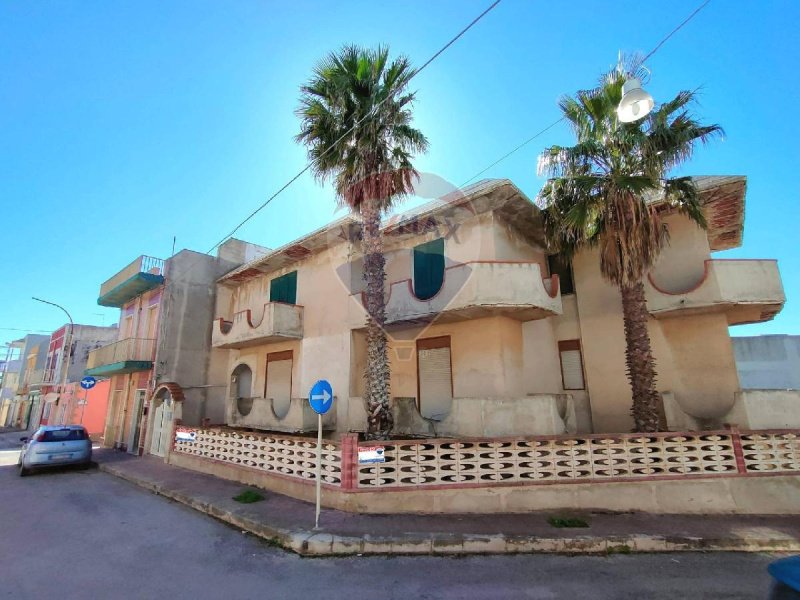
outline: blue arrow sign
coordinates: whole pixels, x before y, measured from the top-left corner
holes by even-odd
[[[97,381],[94,377],[90,376],[84,376],[80,382],[81,388],[88,390],[92,388],[96,385]]]
[[[319,380],[313,386],[309,394],[309,401],[312,409],[317,413],[321,415],[326,413],[331,407],[333,403],[333,393],[332,388],[329,382],[325,380]]]

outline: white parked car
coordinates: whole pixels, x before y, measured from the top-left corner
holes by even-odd
[[[92,450],[91,440],[85,428],[79,425],[67,425],[65,426],[42,426],[30,437],[21,437],[24,444],[20,452],[18,467],[20,476],[26,476],[33,469],[64,465],[78,465],[86,468],[91,464]]]

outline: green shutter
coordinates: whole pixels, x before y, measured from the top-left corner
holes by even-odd
[[[283,302],[291,304],[296,304],[297,276],[297,271],[293,271],[270,281],[270,302]]]
[[[414,262],[413,283],[415,296],[423,301],[429,299],[438,293],[443,283],[445,265],[444,256],[444,239],[440,238],[415,247],[413,251]]]

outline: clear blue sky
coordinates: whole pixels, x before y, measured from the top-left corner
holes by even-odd
[[[0,281],[0,327],[49,331],[65,322],[58,310],[29,300],[33,294],[64,304],[79,323],[112,324],[119,311],[96,306],[99,284],[141,254],[168,257],[175,234],[178,247],[205,251],[305,164],[305,151],[294,143],[298,89],[319,57],[345,43],[389,44],[393,52],[408,54],[418,66],[488,5],[489,1],[316,2],[86,1],[36,2],[7,0],[0,5],[0,205],[2,209],[2,277]],[[592,86],[600,73],[615,63],[618,50],[647,52],[701,2],[693,1],[643,2],[639,0],[555,2],[505,0],[413,82],[419,93],[415,121],[430,139],[430,152],[418,160],[419,168],[460,184],[557,117],[556,100],[561,94]],[[653,74],[648,88],[659,102],[680,90],[703,86],[701,116],[726,128],[727,138],[699,151],[686,171],[695,174],[745,174],[749,178],[744,246],[719,257],[778,258],[789,302],[774,322],[735,328],[734,334],[800,333],[800,310],[794,300],[800,279],[798,257],[800,120],[793,115],[800,92],[796,69],[800,46],[795,29],[800,19],[800,2],[714,0],[648,62]],[[240,231],[238,237],[274,248],[330,220],[334,215],[333,195],[306,175]],[[568,130],[560,125],[485,175],[510,178],[532,198],[542,184],[535,171],[537,153],[546,145],[571,142]],[[0,328],[0,343],[19,337],[23,333]]]

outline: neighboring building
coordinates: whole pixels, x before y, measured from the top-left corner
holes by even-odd
[[[75,408],[72,402],[78,399],[70,391],[73,384],[77,384],[82,379],[90,352],[116,338],[117,328],[77,324],[73,325],[65,324],[50,335],[41,389],[44,401],[41,413],[41,423],[51,425],[69,424]]]
[[[3,365],[2,387],[0,387],[0,426],[11,427],[16,415],[16,403],[15,399],[22,363],[20,356],[23,344],[23,340],[17,340],[6,344]]]
[[[14,427],[25,429],[38,426],[39,409],[41,400],[40,391],[49,336],[43,335],[29,334],[11,344],[17,349],[17,372],[4,381],[3,390],[0,394],[11,399],[3,402],[7,407],[5,411],[5,419],[0,421]],[[3,415],[3,406],[0,406],[0,419]],[[15,367],[12,360],[11,369]]]
[[[800,389],[800,336],[782,335],[763,335],[748,337],[732,337],[740,381],[742,389]]]
[[[187,423],[197,424],[206,419],[221,423],[224,412],[224,379],[214,384],[209,374],[210,326],[214,310],[214,281],[224,273],[266,250],[237,240],[231,240],[220,246],[217,257],[184,250],[166,260],[142,256],[101,285],[98,304],[121,308],[121,314],[117,340],[90,353],[86,375],[111,378],[109,407],[104,432],[104,445],[137,454],[145,451],[164,456],[172,419],[180,417]]]
[[[631,394],[625,374],[625,344],[619,290],[601,278],[597,251],[582,251],[570,265],[547,253],[539,209],[508,180],[490,180],[396,218],[384,227],[388,327],[395,434],[485,436],[631,431]],[[316,379],[331,381],[337,401],[323,422],[326,430],[338,433],[365,430],[364,373],[367,365],[362,270],[358,219],[348,216],[224,275],[217,285],[217,311],[212,334],[212,372],[224,372],[228,382],[226,422],[233,426],[290,432],[315,431],[317,419],[308,406],[307,395]],[[733,405],[739,384],[728,326],[769,320],[783,307],[784,293],[775,260],[713,260],[710,253],[741,245],[746,178],[742,177],[708,177],[696,179],[710,227],[705,232],[664,204],[663,217],[670,227],[671,241],[645,283],[659,387],[670,428],[719,426]]]

